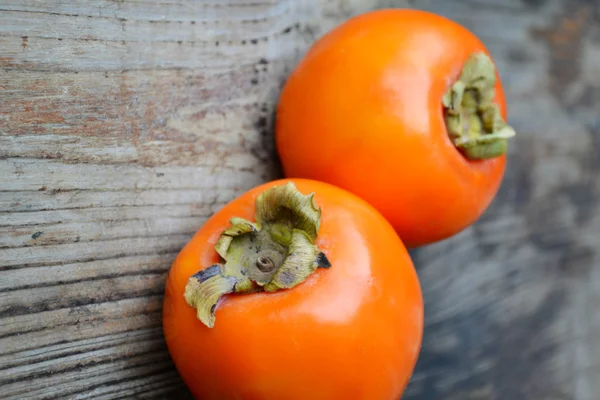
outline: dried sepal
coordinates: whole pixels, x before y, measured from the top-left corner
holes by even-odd
[[[448,134],[454,144],[469,159],[483,159],[496,157],[507,152],[507,139],[515,135],[515,131],[503,119],[498,105],[493,102],[495,96],[496,74],[495,67],[491,58],[484,53],[474,53],[465,63],[459,79],[447,90],[442,99],[442,103],[445,109],[445,118]]]
[[[199,272],[189,278],[184,294],[187,304],[197,309],[197,318],[208,327],[213,327],[215,322],[215,312],[219,299],[224,295],[230,293],[246,293],[262,291],[273,291],[292,288],[302,282],[318,268],[329,268],[331,264],[325,255],[315,244],[320,224],[321,211],[314,201],[314,194],[302,195],[291,182],[283,186],[275,186],[268,189],[256,198],[256,223],[237,217],[230,220],[231,225],[224,230],[214,247],[222,262]]]

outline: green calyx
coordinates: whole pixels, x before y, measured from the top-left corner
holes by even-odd
[[[445,111],[445,119],[448,133],[455,146],[469,159],[474,160],[487,159],[499,156],[505,153],[507,149],[507,139],[515,135],[515,131],[503,119],[498,105],[494,103],[496,78],[495,69],[493,62],[490,57],[483,53],[474,53],[466,61],[458,81],[453,84],[444,95],[442,100]]]
[[[189,278],[184,294],[187,304],[197,309],[197,318],[209,328],[214,326],[217,303],[222,296],[229,293],[273,292],[278,290],[291,288],[301,283],[318,268],[329,268],[330,264],[327,258],[314,243],[319,229],[321,214],[321,209],[314,203],[313,194],[303,196],[291,182],[283,186],[276,186],[268,189],[256,198],[255,223],[241,218],[234,218],[230,220],[231,225],[221,235],[214,247],[221,259],[221,263],[213,265],[200,271]]]

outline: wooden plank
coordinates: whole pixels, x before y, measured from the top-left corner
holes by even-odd
[[[163,237],[139,237],[88,242],[78,242],[55,245],[41,246],[35,249],[28,247],[23,247],[0,249],[0,268],[7,269],[22,266],[31,266],[52,264],[59,265],[77,261],[84,262],[99,259],[107,259],[135,255],[159,254],[165,252],[171,252],[176,249],[181,249],[191,235],[174,235]]]
[[[180,189],[176,190],[150,189],[134,191],[128,190],[100,191],[73,190],[65,191],[50,191],[46,190],[36,191],[22,191],[0,192],[0,211],[16,213],[25,212],[59,210],[75,210],[101,208],[112,208],[132,206],[161,206],[168,210],[171,205],[191,205],[198,208],[222,203],[227,199],[231,199],[237,191],[235,188],[219,188],[219,190],[205,190],[201,191]],[[9,219],[9,215],[5,214],[1,224],[6,225]],[[19,216],[24,218],[25,214]]]
[[[100,223],[118,223],[125,220],[144,221],[151,223],[150,219],[155,219],[159,211],[161,217],[169,217],[180,218],[194,216],[205,216],[211,212],[209,203],[195,203],[179,205],[150,205],[111,207],[95,207],[93,203],[88,203],[87,207],[52,210],[6,213],[0,225],[5,227],[30,226],[43,222],[38,226],[74,222],[94,222],[98,225]],[[41,234],[35,238],[39,239]],[[10,231],[15,233],[18,231]]]
[[[122,190],[126,189],[135,190],[167,188],[165,189],[190,189],[202,184],[214,189],[217,185],[229,186],[239,184],[239,182],[258,182],[257,177],[250,171],[228,169],[224,166],[218,169],[201,165],[186,167],[179,167],[145,168],[138,165],[115,166],[111,165],[100,168],[96,165],[88,164],[67,164],[51,161],[35,159],[14,159],[12,160],[0,160],[0,183],[5,191],[12,191],[39,190],[45,187],[49,190]]]
[[[120,276],[137,275],[165,272],[173,261],[176,252],[159,255],[139,256],[126,256],[113,259],[99,260],[69,264],[65,263],[58,267],[45,265],[26,268],[25,267],[4,271],[0,283],[0,293],[5,291],[22,289],[28,287],[40,287],[46,285],[56,285],[79,281],[89,281],[100,278],[111,278]]]
[[[96,221],[89,223],[63,223],[22,227],[16,229],[12,227],[0,227],[0,248],[69,243],[75,242],[140,237],[153,237],[165,235],[192,235],[207,218],[152,218],[161,209],[152,207],[153,214],[148,215],[148,219],[124,220],[112,220],[100,224]]]
[[[0,5],[0,330],[0,397],[4,399],[185,399],[188,395],[169,358],[161,332],[162,293],[168,268],[179,250],[210,214],[249,187],[280,175],[272,139],[273,112],[282,83],[310,44],[328,29],[355,14],[373,8],[410,6],[443,14],[465,25],[485,41],[498,65],[508,99],[510,121],[519,133],[511,144],[505,182],[489,211],[473,226],[452,239],[412,252],[421,280],[426,306],[426,328],[421,358],[403,399],[436,400],[595,400],[600,392],[600,267],[600,122],[600,75],[599,3],[585,0],[307,0],[150,1],[1,0]]]
[[[426,331],[420,360],[404,399],[485,399],[593,400],[600,394],[600,366],[594,355],[600,347],[600,324],[593,309],[600,305],[600,256],[599,179],[600,123],[596,110],[600,107],[600,82],[596,63],[600,60],[600,43],[592,38],[598,33],[591,19],[600,11],[594,2],[574,1],[452,1],[415,3],[464,23],[484,39],[498,63],[509,102],[509,118],[520,134],[511,145],[506,176],[498,197],[484,217],[470,229],[447,241],[414,252],[426,303]]]
[[[3,352],[14,355],[26,350],[30,350],[40,347],[63,343],[67,340],[72,341],[112,334],[160,326],[162,300],[159,294],[144,296],[138,296],[113,302],[93,303],[28,314],[20,314],[3,318],[3,323],[0,327],[0,342],[3,346]],[[57,362],[55,368],[59,368],[61,364]]]
[[[174,257],[206,217],[238,194],[279,174],[270,137],[273,108],[282,80],[313,38],[306,27],[321,13],[319,2],[271,1],[229,1],[225,7],[219,2],[146,1],[96,2],[6,0],[0,3],[0,264],[0,376],[0,395],[3,399],[84,398],[104,399],[133,398],[183,398],[187,395],[166,351],[160,327],[163,289],[167,271]]]
[[[299,22],[294,12],[298,9],[296,4],[289,2],[282,2],[275,6],[251,7],[214,7],[210,9],[201,3],[177,3],[171,4],[130,2],[111,13],[100,12],[97,5],[86,5],[79,3],[84,9],[79,13],[59,10],[51,12],[33,11],[16,11],[4,10],[0,17],[3,30],[15,36],[26,36],[30,38],[58,38],[91,41],[164,42],[188,42],[192,43],[213,42],[219,40],[239,40],[239,25],[246,24],[243,40],[268,40]],[[221,28],[224,19],[229,20],[228,25],[237,24],[237,31],[234,26]],[[57,24],[65,26],[59,31],[50,28]],[[30,22],[32,14],[36,16],[36,24],[32,26]]]

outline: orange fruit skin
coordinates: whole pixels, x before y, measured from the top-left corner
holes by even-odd
[[[286,180],[270,182],[253,189],[223,207],[204,224],[176,258],[169,273],[165,291],[163,324],[166,341],[173,360],[184,381],[196,398],[206,400],[396,400],[401,395],[413,370],[421,345],[423,326],[423,302],[419,282],[407,250],[389,223],[370,204],[343,190],[324,183],[301,179],[293,181],[302,193],[315,192],[315,201],[322,209],[322,217],[317,244],[333,265],[328,269],[319,269],[305,281],[294,288],[271,293],[229,295],[217,306],[215,328],[208,328],[196,319],[196,311],[185,303],[183,294],[187,280],[194,273],[219,261],[213,246],[233,215],[254,221],[254,202],[258,194],[271,186],[285,184]]]
[[[286,177],[315,179],[333,184],[356,194],[376,207],[390,222],[408,247],[421,246],[453,236],[476,221],[491,203],[500,186],[505,169],[505,156],[479,161],[469,161],[455,147],[448,136],[443,115],[442,96],[458,78],[465,61],[474,52],[489,53],[480,40],[464,27],[441,16],[418,10],[386,9],[359,15],[333,29],[316,42],[293,71],[282,91],[277,109],[276,128],[277,148]],[[503,89],[498,76],[495,99],[506,121],[506,109]]]

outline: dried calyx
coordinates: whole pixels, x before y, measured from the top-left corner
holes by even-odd
[[[504,154],[507,149],[507,139],[515,135],[515,131],[503,119],[498,105],[494,103],[496,78],[495,68],[492,60],[484,53],[476,53],[471,55],[465,63],[459,79],[448,90],[443,97],[443,104],[445,112],[445,119],[448,133],[455,146],[469,159],[473,160],[493,158]]]
[[[256,198],[255,223],[241,218],[234,218],[230,220],[231,225],[221,235],[214,247],[215,251],[219,254],[221,262],[198,272],[189,278],[184,294],[187,304],[197,309],[197,318],[210,328],[214,326],[216,305],[222,296],[229,293],[271,292],[291,288],[302,282],[318,268],[329,268],[330,264],[327,258],[315,244],[320,223],[321,211],[314,201],[313,194],[303,196],[291,182],[283,186],[271,187]]]

